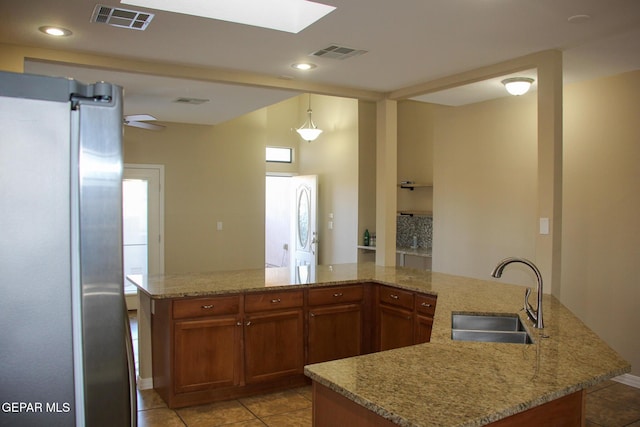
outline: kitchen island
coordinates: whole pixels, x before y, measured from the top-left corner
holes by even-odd
[[[359,411],[372,418],[378,425],[393,424],[407,426],[475,426],[484,425],[538,408],[548,408],[557,412],[566,410],[547,406],[556,402],[568,403],[570,410],[581,423],[585,389],[605,380],[630,371],[630,365],[618,355],[551,295],[544,295],[545,330],[535,330],[522,315],[534,344],[505,344],[452,341],[451,336],[451,315],[457,312],[488,313],[520,313],[525,288],[489,280],[481,280],[402,268],[350,264],[318,267],[311,285],[291,283],[289,270],[274,269],[129,278],[151,301],[156,300],[260,292],[269,289],[278,292],[284,289],[309,289],[319,287],[363,283],[388,285],[397,289],[438,295],[430,342],[401,348],[305,366],[304,373],[312,380],[318,397],[314,403],[314,415],[317,425],[329,425],[326,417]],[[330,411],[317,409],[317,405],[329,405]]]

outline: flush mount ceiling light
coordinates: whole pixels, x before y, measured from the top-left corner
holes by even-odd
[[[529,89],[531,85],[534,81],[534,79],[525,77],[516,77],[503,80],[502,79],[502,83],[505,87],[508,92],[512,95],[517,96],[525,94]]]
[[[311,63],[295,63],[291,65],[291,67],[297,70],[306,71],[313,69],[317,67],[315,64]]]
[[[307,111],[308,117],[307,121],[299,128],[296,130],[301,137],[308,142],[314,141],[323,131],[316,126],[312,119],[312,113],[310,101],[310,93],[309,95],[309,106]]]
[[[58,37],[64,37],[69,36],[73,33],[71,31],[65,28],[52,26],[41,26],[43,27],[39,27],[39,30],[44,33],[51,36]]]
[[[121,0],[121,3],[136,6],[190,15],[271,29],[293,33],[297,33],[333,11],[336,7],[304,0],[183,0],[179,1],[171,0]]]

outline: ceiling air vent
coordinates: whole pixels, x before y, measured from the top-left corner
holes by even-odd
[[[197,105],[203,104],[210,101],[209,99],[189,98],[182,97],[174,100],[175,103],[180,103],[184,104]]]
[[[367,51],[365,50],[336,45],[332,45],[325,48],[316,51],[311,53],[310,56],[322,57],[325,58],[342,60],[367,53]]]
[[[153,18],[154,14],[112,7],[98,4],[94,9],[90,22],[101,23],[107,24],[113,26],[138,30],[145,30]]]

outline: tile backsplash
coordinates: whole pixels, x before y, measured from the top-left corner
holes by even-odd
[[[413,243],[413,235],[417,237],[418,248],[427,248],[432,247],[433,225],[433,218],[430,216],[413,215],[415,216],[403,215],[399,215],[397,218],[396,243],[397,247],[411,247]]]

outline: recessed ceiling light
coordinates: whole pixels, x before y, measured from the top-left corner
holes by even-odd
[[[315,64],[311,63],[295,63],[291,65],[291,67],[298,70],[305,71],[313,69],[317,67]]]
[[[72,33],[71,31],[65,28],[60,27],[48,26],[43,26],[39,28],[39,30],[44,33],[51,36],[58,37],[70,36]]]
[[[141,7],[214,19],[288,32],[297,33],[333,11],[336,7],[305,0],[204,0],[121,0],[121,3]]]

